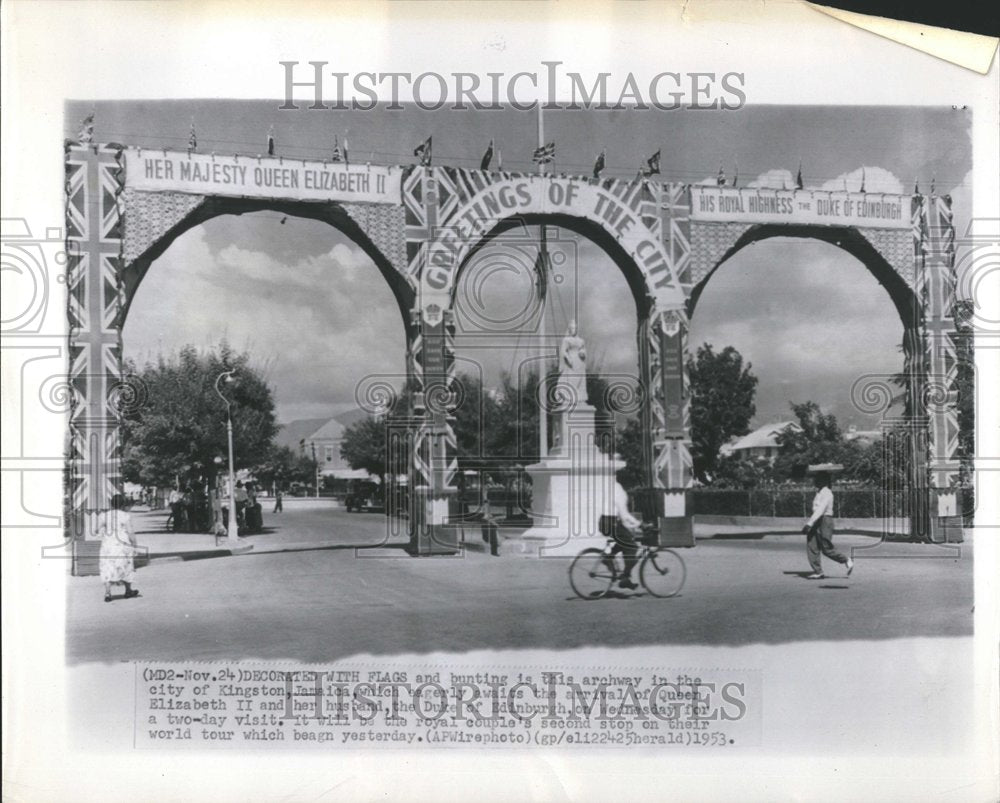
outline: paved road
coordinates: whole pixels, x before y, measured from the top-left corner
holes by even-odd
[[[256,537],[259,548],[244,556],[154,563],[138,572],[139,599],[106,603],[98,577],[69,578],[67,652],[68,662],[171,659],[290,659],[319,662],[365,653],[380,655],[414,652],[687,644],[730,646],[801,641],[971,635],[972,631],[972,547],[965,543],[959,556],[919,546],[893,547],[912,556],[877,560],[862,553],[849,581],[839,566],[830,566],[830,579],[807,582],[803,538],[774,536],[756,540],[701,541],[695,549],[683,551],[689,578],[681,596],[665,600],[631,594],[595,601],[575,599],[566,580],[567,560],[499,558],[471,551],[454,558],[410,558],[395,544],[383,549],[370,548],[384,540],[386,519],[377,514],[349,514],[328,507],[289,507],[283,515],[267,517],[272,531]],[[836,543],[843,549],[873,545],[873,538],[841,536]],[[155,534],[141,537],[156,551]]]

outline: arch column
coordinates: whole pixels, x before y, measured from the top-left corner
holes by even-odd
[[[95,573],[98,545],[94,527],[98,511],[108,508],[112,496],[121,490],[119,412],[122,383],[121,337],[118,321],[121,299],[119,276],[122,242],[121,217],[118,200],[125,184],[121,147],[67,143],[65,161],[66,229],[69,341],[68,377],[71,388],[69,423],[69,482],[70,514],[65,526],[73,544],[73,573]]]
[[[663,517],[666,526],[673,532],[690,533],[691,521],[686,511],[685,494],[692,480],[692,464],[690,454],[690,421],[687,364],[687,341],[688,319],[684,310],[652,307],[640,320],[638,328],[639,366],[644,388],[642,423],[645,434],[643,456],[647,474],[643,497],[644,515]]]
[[[927,421],[927,439],[922,455],[926,462],[917,481],[930,492],[923,495],[931,509],[927,512],[927,531],[919,533],[933,541],[947,540],[947,532],[953,524],[960,528],[962,509],[958,487],[960,480],[958,402],[958,358],[956,343],[959,334],[955,322],[955,298],[954,229],[950,196],[928,196],[913,198],[915,234],[919,231],[919,244],[915,254],[916,289],[921,308],[920,324],[921,346],[919,373],[923,378],[923,392],[918,395],[915,413]]]
[[[408,381],[413,391],[410,424],[412,433],[410,487],[410,552],[417,555],[452,554],[458,550],[457,531],[449,523],[457,487],[457,442],[453,425],[455,356],[453,311],[432,305],[423,315],[419,309],[413,311],[412,328],[415,334],[410,342],[408,357]]]

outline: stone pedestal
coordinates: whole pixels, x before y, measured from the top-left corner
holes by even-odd
[[[587,546],[603,546],[605,540],[598,529],[601,515],[614,515],[614,486],[616,472],[625,465],[624,461],[602,453],[595,445],[594,421],[595,409],[584,403],[577,403],[574,409],[556,416],[555,445],[549,455],[541,462],[525,467],[533,482],[532,501],[533,526],[521,535],[506,539],[501,546],[501,554],[532,556],[572,556]]]

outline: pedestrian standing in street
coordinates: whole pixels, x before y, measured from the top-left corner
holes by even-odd
[[[277,487],[275,494],[276,501],[274,506],[273,513],[278,513],[283,511],[283,493],[281,489]]]
[[[249,498],[242,481],[237,481],[234,493],[234,498],[236,509],[237,523],[238,527],[245,527],[245,514],[248,501]]]
[[[180,530],[182,515],[182,505],[183,495],[176,485],[171,491],[168,497],[168,502],[170,513],[167,524],[167,529],[176,532]]]
[[[814,482],[817,492],[814,498],[812,515],[802,530],[807,537],[807,553],[812,572],[807,579],[825,579],[822,567],[821,555],[845,565],[849,577],[855,564],[852,559],[846,557],[835,548],[832,541],[835,525],[833,514],[834,510],[834,498],[831,485],[833,473],[842,469],[840,465],[828,464],[810,466],[807,473],[814,474]]]
[[[230,508],[230,497],[224,488],[220,486],[217,490],[222,518],[222,526],[224,532],[228,531]]]
[[[99,559],[100,575],[105,587],[105,602],[112,602],[111,585],[123,584],[125,589],[124,599],[139,596],[139,590],[131,588],[135,575],[134,565],[135,543],[134,529],[126,498],[121,494],[115,494],[111,501],[111,509],[103,512],[99,519],[99,529],[101,540]]]

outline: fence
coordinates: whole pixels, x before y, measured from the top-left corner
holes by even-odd
[[[733,489],[694,488],[687,491],[687,511],[693,515],[713,515],[802,518],[811,515],[813,498],[816,492],[814,488]],[[907,494],[913,491],[886,491],[877,487],[865,488],[836,488],[834,495],[834,516],[842,518],[881,518],[906,516],[911,507]]]

